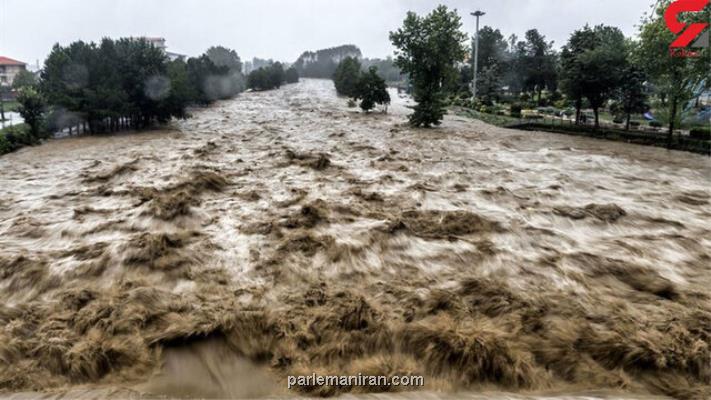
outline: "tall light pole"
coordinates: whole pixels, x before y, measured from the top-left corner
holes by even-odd
[[[471,15],[476,17],[476,33],[475,40],[474,63],[474,67],[472,85],[472,93],[473,95],[472,100],[475,101],[477,96],[477,89],[478,67],[478,59],[479,37],[479,18],[485,15],[485,13],[479,10],[475,12],[471,13]]]

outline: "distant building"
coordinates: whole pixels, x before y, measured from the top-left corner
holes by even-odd
[[[158,49],[162,50],[171,61],[179,59],[185,60],[188,56],[181,54],[177,53],[168,51],[166,44],[166,39],[161,37],[143,37],[139,38],[144,40]]]
[[[4,56],[0,56],[0,86],[11,86],[14,80],[16,75],[22,71],[26,70],[27,66],[25,63]]]
[[[142,39],[151,44],[155,47],[165,52],[167,48],[165,42],[166,44],[166,40],[165,38],[157,37],[143,37],[139,38]]]

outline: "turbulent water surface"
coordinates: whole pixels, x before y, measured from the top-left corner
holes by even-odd
[[[506,130],[450,116],[439,129],[423,130],[407,127],[405,103],[397,96],[389,114],[364,115],[345,107],[328,81],[308,80],[276,91],[246,94],[194,113],[194,117],[169,129],[142,133],[56,140],[0,157],[0,394],[10,398],[55,397],[286,397],[305,394],[387,398],[636,399],[669,396],[682,399],[711,399],[711,214],[711,159],[698,155],[562,135]],[[308,387],[286,390],[287,375],[424,375],[426,386],[417,393],[373,394],[387,387]]]

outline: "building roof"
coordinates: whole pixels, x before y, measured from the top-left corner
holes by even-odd
[[[9,66],[24,66],[27,64],[7,57],[1,56],[0,56],[0,65]]]

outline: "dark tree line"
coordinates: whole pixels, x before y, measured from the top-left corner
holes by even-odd
[[[280,88],[283,83],[295,83],[299,81],[299,75],[295,68],[292,67],[285,71],[282,64],[278,62],[276,62],[266,67],[261,67],[249,73],[247,80],[247,84],[248,88],[254,91],[260,91],[276,89]]]
[[[339,63],[333,76],[334,85],[338,94],[360,102],[361,109],[367,112],[375,108],[376,105],[386,105],[390,104],[390,98],[385,81],[379,74],[376,66],[371,66],[367,71],[363,71],[361,63],[357,58],[347,57]]]
[[[155,122],[165,122],[172,118],[186,118],[186,106],[193,104],[205,104],[234,96],[244,88],[240,59],[234,51],[219,47],[210,49],[207,54],[186,61],[179,60],[169,61],[164,53],[144,40],[128,38],[118,40],[104,39],[98,44],[79,41],[66,46],[55,45],[46,61],[40,77],[39,92],[54,111],[49,114],[48,129],[55,130],[80,125],[88,132],[108,132],[131,128],[143,128]]]
[[[362,59],[362,54],[359,48],[353,45],[343,45],[341,46],[319,50],[315,52],[306,51],[302,54],[293,65],[297,70],[301,77],[313,78],[330,79],[333,75],[338,64],[347,57]]]

